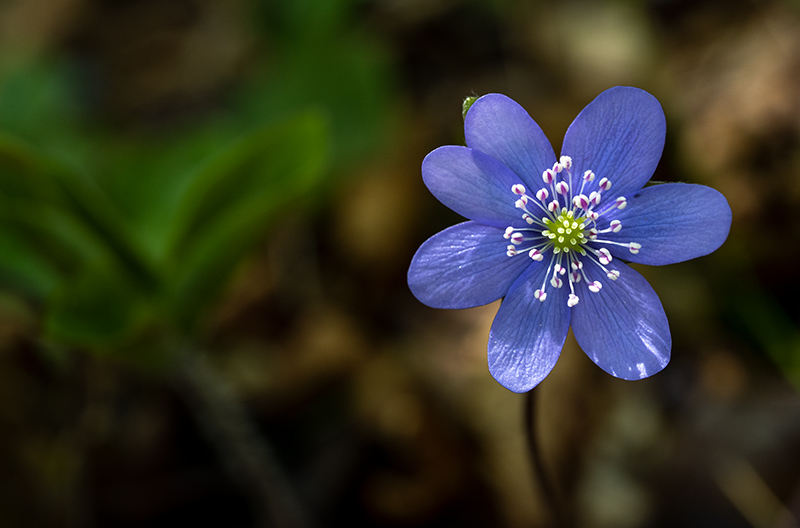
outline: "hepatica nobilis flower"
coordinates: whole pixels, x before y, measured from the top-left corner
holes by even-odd
[[[571,325],[578,344],[599,367],[617,377],[630,380],[645,378],[663,369],[670,359],[671,340],[668,322],[658,297],[646,280],[621,260],[650,265],[667,265],[703,256],[717,249],[727,239],[732,215],[726,199],[716,190],[700,185],[669,183],[643,187],[653,174],[664,148],[666,124],[661,106],[651,94],[632,87],[616,87],[603,92],[580,113],[567,130],[559,159],[541,130],[522,107],[504,95],[491,94],[478,98],[465,114],[465,146],[443,146],[431,152],[422,163],[423,182],[442,203],[469,220],[430,237],[415,254],[408,273],[409,288],[420,301],[435,308],[468,308],[503,299],[489,333],[488,358],[490,372],[503,385],[515,393],[531,390],[553,369]]]

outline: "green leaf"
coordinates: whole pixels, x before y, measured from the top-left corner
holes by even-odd
[[[119,267],[144,289],[153,290],[159,282],[159,277],[150,258],[132,232],[129,224],[116,206],[91,178],[76,172],[52,158],[43,155],[21,142],[0,136],[0,217],[5,223],[19,228],[21,234],[54,245],[75,259],[84,260],[99,252],[105,252],[114,259]]]
[[[0,283],[14,291],[30,295],[38,299],[43,299],[52,293],[62,278],[62,273],[47,256],[43,255],[37,248],[33,247],[24,239],[17,234],[0,228],[0,272]]]
[[[64,141],[69,142],[74,141],[79,117],[75,85],[75,72],[66,61],[31,61],[23,59],[5,61],[0,76],[0,128],[38,144]]]
[[[307,114],[288,122],[253,133],[229,149],[198,172],[179,206],[172,238],[171,304],[175,316],[187,324],[197,313],[225,284],[235,266],[265,231],[278,214],[312,190],[323,174],[327,157],[327,132],[323,122],[316,114]]]
[[[48,337],[64,343],[93,348],[103,348],[123,341],[134,333],[143,319],[144,305],[136,287],[120,279],[116,271],[98,262],[95,266],[86,267],[78,276],[64,283],[55,291],[48,304],[44,322],[45,331]]]
[[[397,102],[393,97],[393,81],[388,54],[377,40],[356,32],[345,32],[323,39],[318,38],[290,43],[276,52],[276,56],[259,82],[253,82],[243,90],[239,100],[240,112],[262,121],[283,117],[308,108],[316,108],[330,121],[332,149],[332,163],[337,166],[345,165],[381,146],[399,109]]]

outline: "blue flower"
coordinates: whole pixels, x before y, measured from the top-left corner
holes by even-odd
[[[470,308],[503,299],[489,333],[488,368],[497,381],[513,392],[528,392],[548,375],[559,357],[570,326],[580,347],[601,368],[615,377],[632,380],[648,377],[663,369],[670,359],[671,339],[668,321],[658,297],[645,278],[620,260],[649,265],[669,265],[712,253],[727,239],[732,213],[725,198],[716,190],[700,185],[669,183],[643,187],[653,174],[664,148],[666,122],[659,101],[643,90],[619,86],[603,92],[578,115],[566,132],[559,159],[541,130],[518,103],[498,93],[480,96],[465,115],[466,146],[443,146],[428,154],[422,164],[423,180],[433,195],[449,208],[470,220],[431,236],[416,252],[407,275],[410,289],[419,300],[433,308]]]

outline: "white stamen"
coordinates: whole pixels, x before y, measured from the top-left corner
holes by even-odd
[[[598,251],[598,259],[602,265],[607,265],[610,263],[613,258],[609,251],[605,248],[600,248]],[[512,241],[513,243],[513,238]]]
[[[536,198],[543,203],[545,202],[549,195],[549,193],[547,189],[541,188],[543,189],[539,189],[536,193]]]
[[[631,242],[629,245],[629,249],[632,254],[638,254],[640,249],[641,249],[641,244],[639,244],[635,242]]]
[[[580,195],[573,197],[573,206],[583,209],[588,209],[590,203],[588,198],[584,194],[580,194]]]
[[[603,288],[602,283],[591,275],[597,271],[594,266],[585,266],[586,262],[594,264],[612,281],[620,278],[620,271],[605,267],[614,260],[609,250],[603,247],[597,249],[596,245],[615,245],[627,248],[633,254],[637,254],[642,245],[635,242],[620,242],[598,238],[601,233],[621,232],[623,225],[620,220],[610,220],[602,230],[596,224],[601,215],[610,209],[604,205],[601,212],[595,211],[603,200],[603,194],[613,186],[609,178],[601,178],[595,190],[584,195],[586,184],[595,180],[596,176],[592,170],[585,170],[580,188],[571,189],[573,160],[568,156],[561,156],[558,162],[541,174],[545,186],[528,196],[525,185],[518,183],[511,186],[512,192],[519,197],[514,202],[516,207],[522,210],[521,217],[531,227],[521,228],[510,226],[505,229],[503,237],[512,243],[506,247],[508,257],[526,253],[532,261],[542,262],[549,250],[550,261],[541,287],[534,292],[534,297],[543,303],[547,297],[545,290],[548,281],[555,288],[561,288],[568,282],[569,288],[567,304],[571,309],[580,302],[574,286],[584,280],[590,292],[597,293]],[[625,196],[620,196],[613,203],[613,207],[623,209],[627,203]],[[534,216],[528,208],[531,204],[537,206],[545,215]],[[566,170],[566,174],[558,176]]]
[[[578,296],[574,294],[570,294],[568,298],[568,300],[567,304],[570,308],[573,307],[578,304],[579,300]]]

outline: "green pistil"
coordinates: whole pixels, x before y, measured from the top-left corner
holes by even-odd
[[[588,241],[584,234],[585,224],[585,217],[581,217],[575,218],[573,211],[567,211],[563,210],[556,219],[543,219],[548,229],[542,230],[542,235],[548,237],[554,249],[554,253],[575,251],[583,254],[582,245]]]

